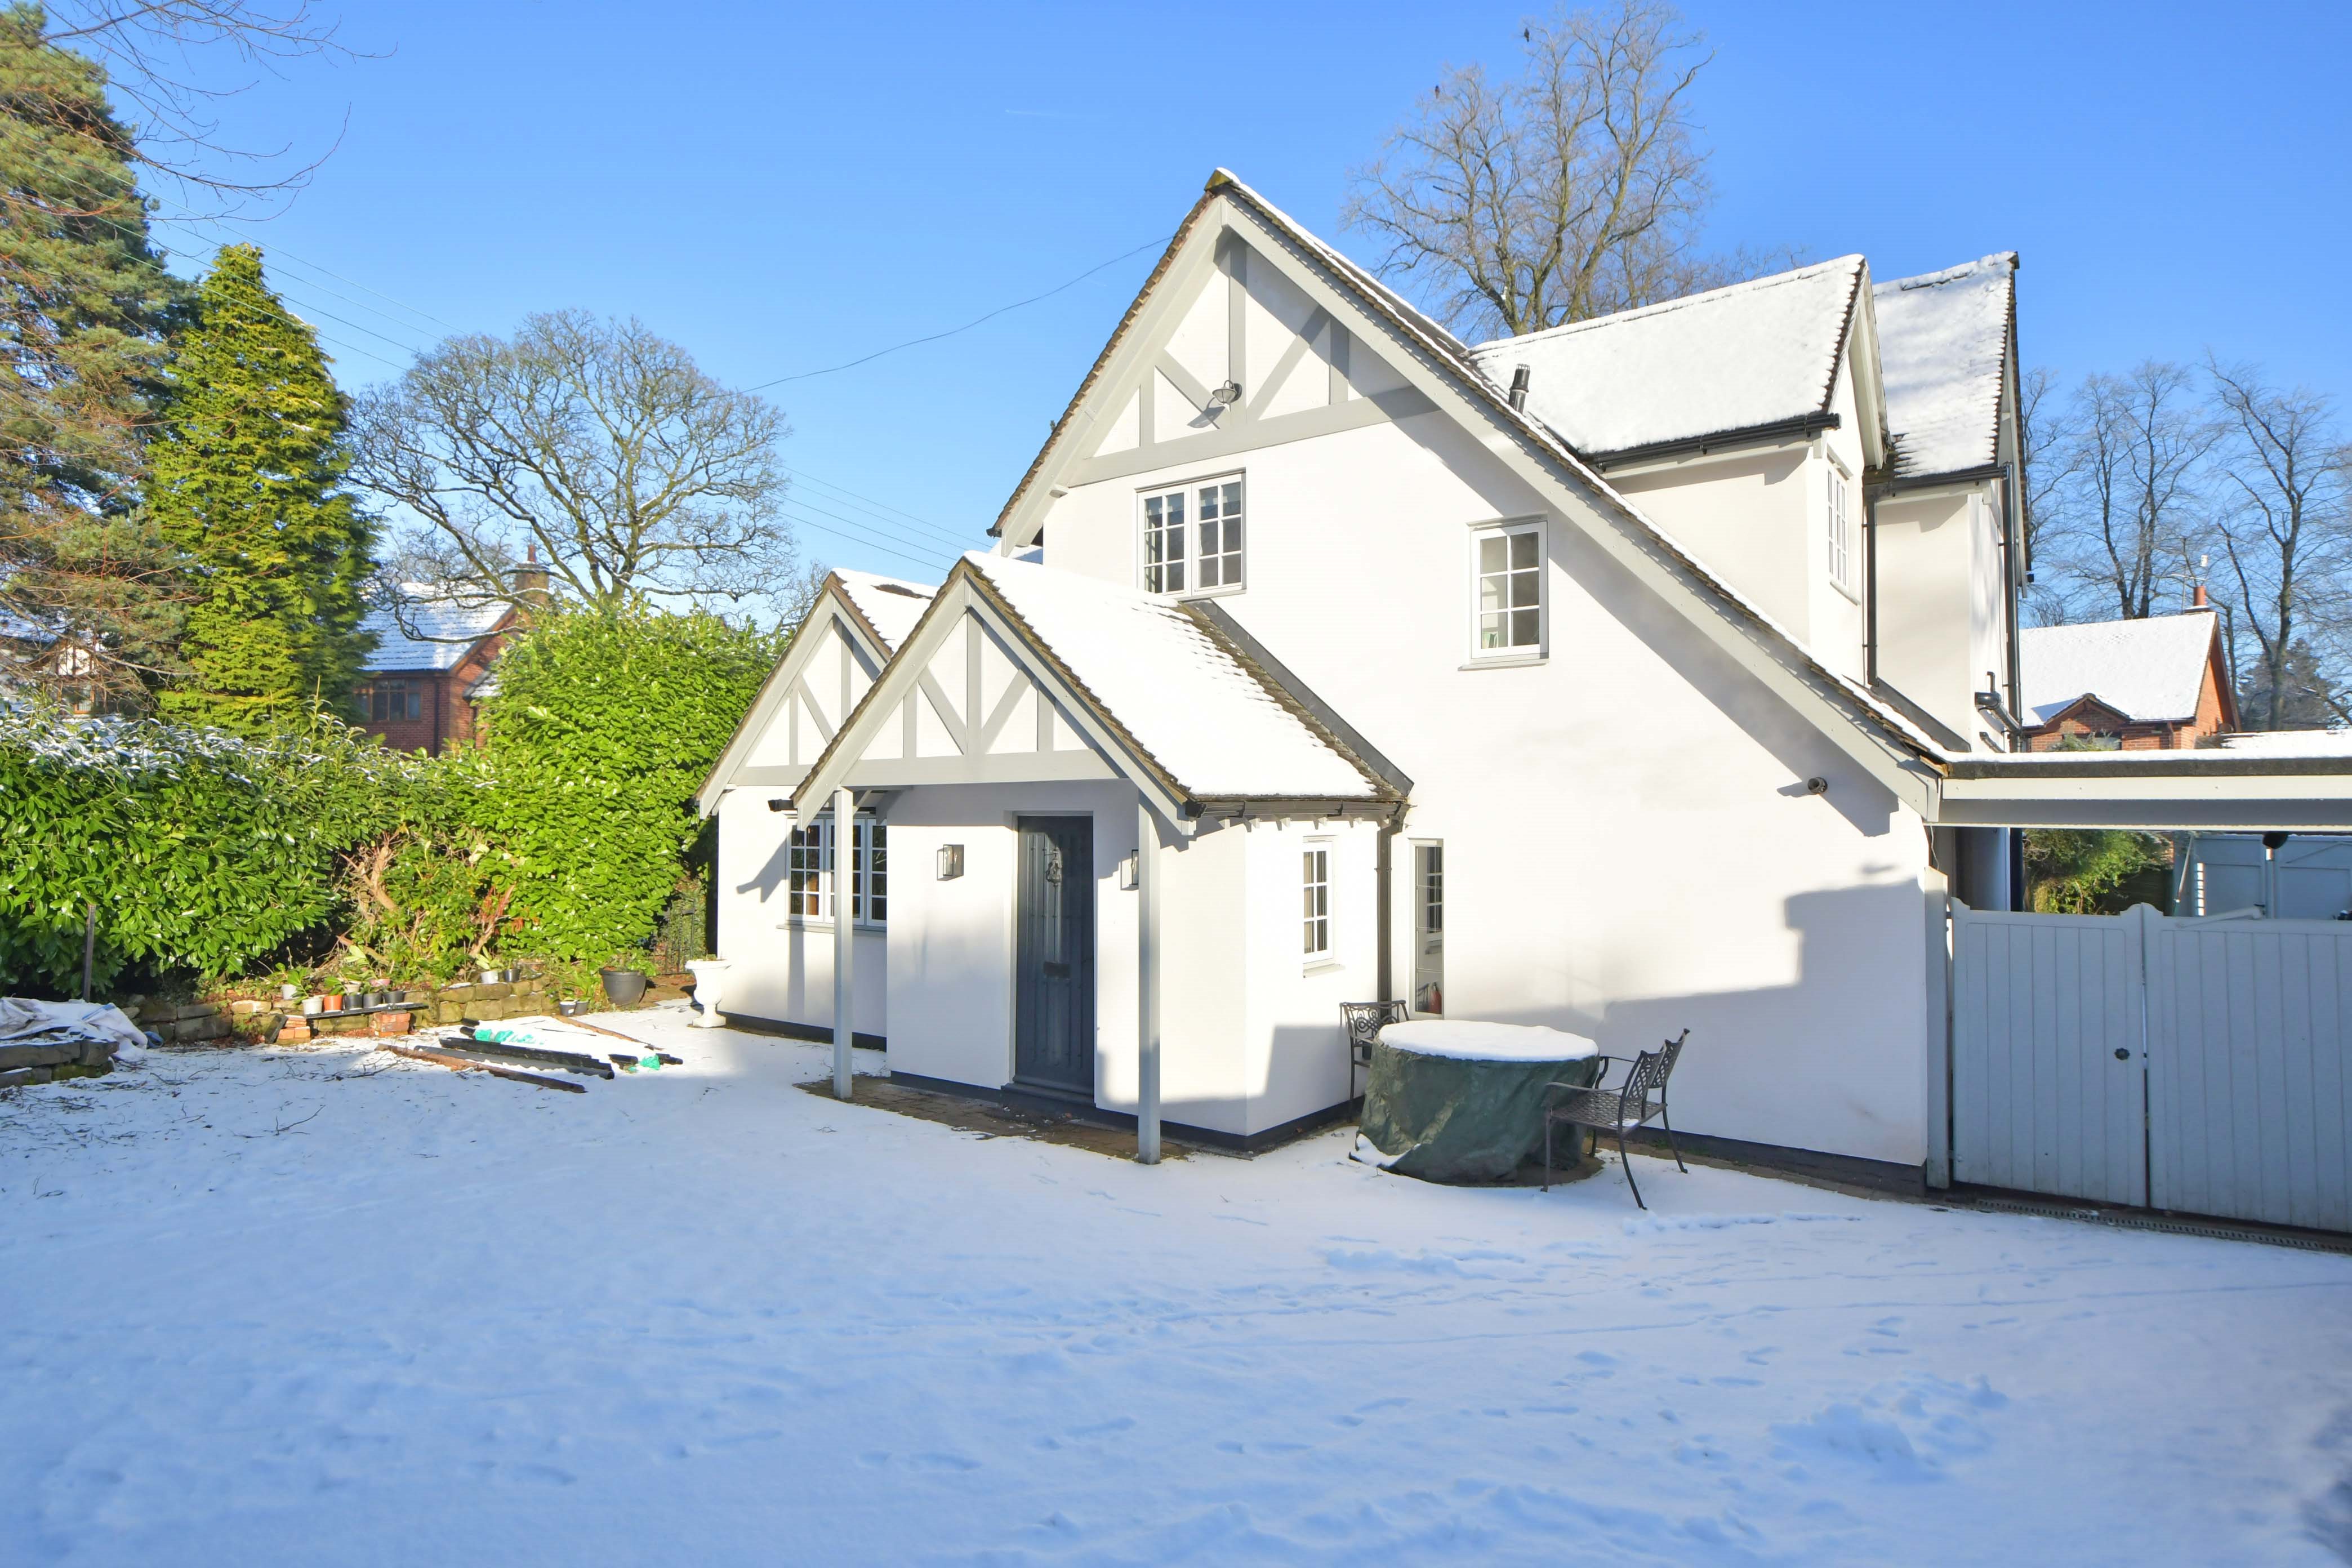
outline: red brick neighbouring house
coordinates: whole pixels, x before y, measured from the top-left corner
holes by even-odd
[[[2027,629],[2021,633],[2019,647],[2027,744],[2035,751],[2053,750],[2070,740],[2124,750],[2189,749],[2240,723],[2213,609],[2200,604],[2185,614]]]
[[[440,754],[445,749],[473,744],[478,735],[476,702],[516,616],[510,605],[466,606],[433,600],[415,584],[403,585],[412,596],[400,615],[387,608],[375,611],[365,624],[379,638],[355,697],[355,719],[362,729],[383,737],[391,749]]]

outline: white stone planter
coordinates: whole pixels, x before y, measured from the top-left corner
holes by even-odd
[[[692,1026],[709,1028],[724,1026],[719,1006],[725,984],[732,966],[729,960],[709,959],[688,962],[687,967],[695,978],[694,996],[701,1008],[700,1016],[691,1020]]]

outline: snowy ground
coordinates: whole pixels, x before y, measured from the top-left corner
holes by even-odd
[[[0,1562],[151,1564],[984,1563],[2331,1563],[2352,1552],[2352,1258],[1861,1200],[1719,1171],[1642,1165],[1654,1216],[1636,1216],[1616,1170],[1565,1190],[1440,1190],[1349,1163],[1340,1132],[1251,1162],[1202,1156],[1154,1168],[833,1104],[791,1087],[825,1071],[821,1049],[683,1026],[675,1011],[610,1020],[657,1034],[689,1066],[562,1095],[402,1063],[340,1043],[291,1053],[156,1054],[143,1069],[0,1097]]]

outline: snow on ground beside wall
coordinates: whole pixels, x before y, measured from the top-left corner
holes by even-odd
[[[990,1140],[802,1093],[826,1053],[641,1013],[604,1020],[653,1034],[688,1065],[563,1095],[403,1063],[340,1042],[287,1053],[152,1054],[143,1068],[0,1097],[0,1557],[8,1563],[2326,1563],[2352,1553],[2352,1258],[1859,1199],[1725,1172],[1644,1163],[1651,1214],[1634,1211],[1615,1172],[1556,1191],[1436,1189],[1348,1163],[1340,1131],[1249,1162],[1200,1156],[1152,1169],[1014,1138]]]

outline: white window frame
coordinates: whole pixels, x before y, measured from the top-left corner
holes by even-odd
[[[1153,485],[1137,491],[1136,584],[1146,592],[1180,599],[1222,596],[1243,592],[1246,588],[1249,543],[1253,527],[1249,491],[1244,471],[1234,471],[1201,476],[1179,483]],[[1186,581],[1179,587],[1157,587],[1152,581],[1155,563],[1150,558],[1150,503],[1172,496],[1181,496],[1185,512],[1182,532],[1185,553],[1181,564]],[[1223,549],[1224,516],[1220,516],[1220,583],[1205,587],[1200,584],[1203,522],[1200,497],[1203,490],[1236,489],[1242,529],[1242,545],[1236,552]],[[1236,577],[1223,581],[1226,558],[1238,558],[1231,563]]]
[[[1549,653],[1550,593],[1547,519],[1538,517],[1487,521],[1472,524],[1469,533],[1467,606],[1469,668],[1529,664],[1545,660]],[[1515,644],[1491,648],[1482,646],[1482,544],[1486,539],[1501,537],[1507,540],[1529,534],[1535,539],[1537,639],[1533,645]]]
[[[1310,838],[1304,842],[1302,858],[1302,932],[1304,966],[1309,970],[1334,966],[1331,859],[1334,840],[1328,838]]]
[[[830,814],[792,825],[785,838],[787,926],[830,927],[836,916],[835,834]],[[855,924],[860,928],[886,929],[888,900],[887,826],[863,812],[854,818],[854,863],[851,881]],[[875,872],[877,853],[881,861],[878,879]]]
[[[1852,508],[1853,487],[1852,477],[1833,453],[1826,455],[1822,519],[1824,526],[1824,568],[1830,582],[1844,595],[1858,602],[1859,591],[1856,580],[1860,550]]]

